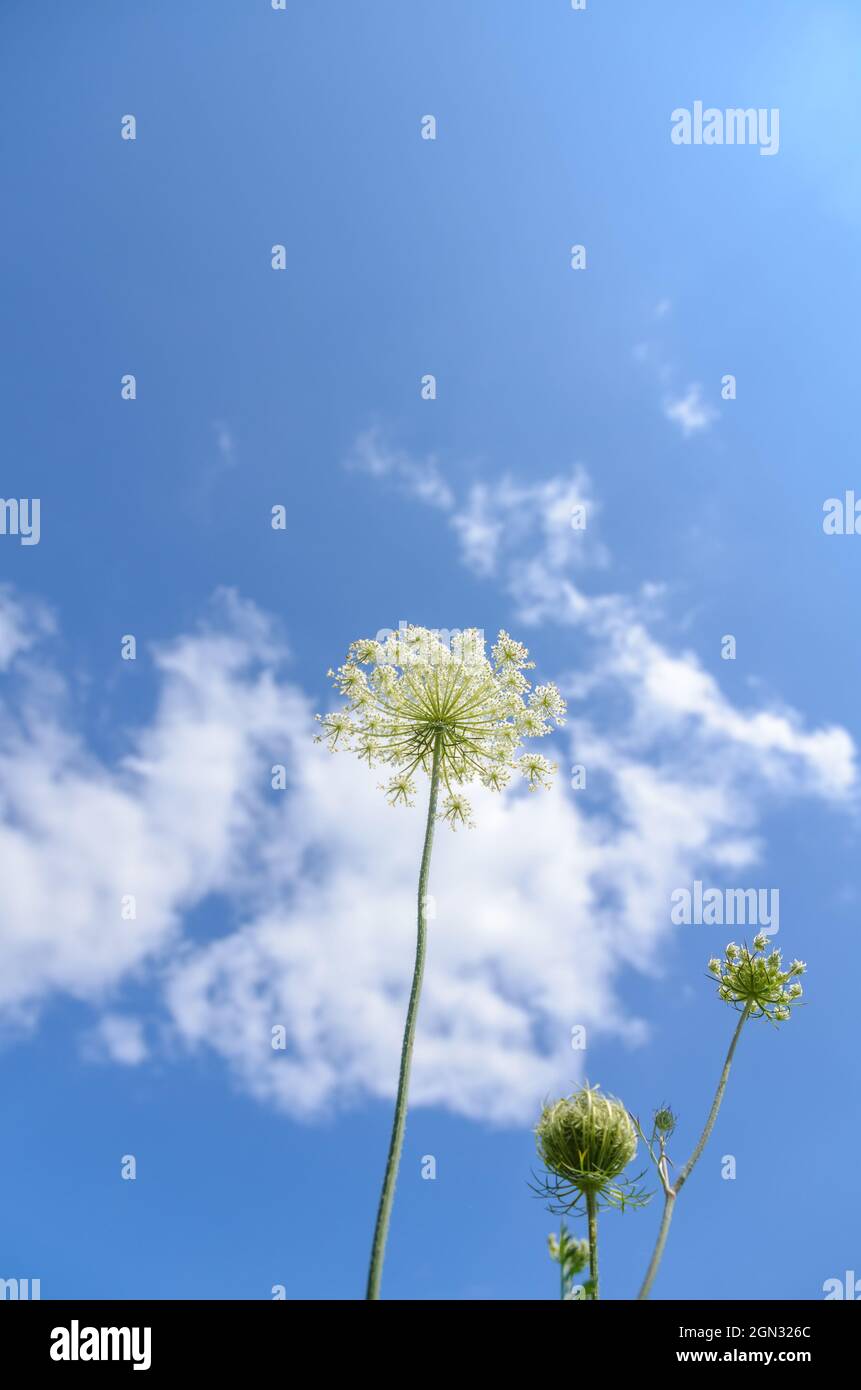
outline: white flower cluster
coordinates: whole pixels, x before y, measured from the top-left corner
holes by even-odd
[[[383,642],[365,638],[352,644],[345,664],[329,674],[347,703],[346,709],[318,717],[329,748],[347,748],[372,765],[388,765],[393,774],[384,787],[391,803],[411,804],[415,791],[413,775],[419,768],[431,774],[436,754],[438,775],[446,792],[440,817],[453,825],[470,823],[471,807],[459,788],[475,780],[496,791],[502,790],[516,770],[526,779],[530,790],[548,786],[555,766],[537,752],[518,753],[522,738],[542,737],[564,722],[566,706],[554,684],[532,687],[523,672],[533,668],[526,648],[501,630],[488,660],[483,635],[476,628],[453,634],[447,644],[432,630],[410,626],[390,634]]]
[[[782,965],[781,952],[776,948],[766,954],[769,938],[763,931],[754,938],[752,951],[747,947],[729,943],[726,948],[724,961],[714,956],[708,963],[709,970],[718,982],[718,996],[738,1008],[750,1007],[750,1017],[765,1016],[775,1022],[785,1021],[790,1018],[792,1008],[801,998],[803,990],[798,978],[806,969],[805,963],[794,959],[785,970]]]

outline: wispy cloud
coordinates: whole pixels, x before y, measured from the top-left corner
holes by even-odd
[[[217,498],[221,482],[239,467],[239,459],[234,431],[226,421],[218,419],[211,422],[211,432],[207,440],[205,456],[198,468],[192,473],[185,505],[194,508],[203,508],[207,514]]]
[[[359,435],[347,460],[347,467],[364,472],[375,478],[390,478],[404,492],[429,505],[445,510],[453,506],[453,495],[438,467],[435,458],[415,459],[407,453],[392,447],[381,430],[374,426]]]
[[[717,417],[717,411],[703,400],[702,387],[699,383],[691,383],[683,395],[668,398],[664,404],[664,416],[678,426],[686,438],[707,429]]]
[[[535,482],[525,482],[507,474],[489,484],[481,481],[469,487],[464,500],[459,499],[443,474],[435,457],[417,458],[392,444],[380,426],[358,435],[346,465],[379,480],[393,480],[411,497],[448,514],[449,524],[458,538],[463,563],[481,577],[495,576],[510,555],[539,548],[546,561],[561,570],[606,566],[610,556],[598,537],[596,524],[600,509],[587,471],[577,466],[567,476],[559,475]]]
[[[235,451],[235,443],[233,435],[228,426],[222,421],[215,421],[214,426],[217,452],[221,461],[220,472],[228,471],[236,465]]]
[[[702,383],[692,380],[682,389],[677,382],[681,374],[670,353],[658,336],[649,336],[634,345],[633,354],[635,360],[655,378],[662,391],[662,411],[665,418],[680,430],[686,439],[708,430],[718,417],[718,412],[704,397]],[[658,322],[668,318],[674,306],[668,298],[661,298],[652,311],[652,318]]]
[[[18,658],[36,645],[45,636],[55,630],[52,615],[40,601],[19,599],[11,585],[0,583],[0,671],[5,670]]]
[[[839,800],[856,785],[855,750],[850,735],[838,726],[805,733],[801,717],[784,707],[764,706],[745,711],[732,704],[692,652],[672,652],[650,632],[650,620],[658,614],[664,589],[648,582],[635,595],[584,592],[570,576],[577,565],[606,568],[610,557],[602,542],[579,551],[581,534],[565,524],[573,499],[586,499],[587,516],[597,511],[588,474],[581,467],[573,480],[560,475],[522,488],[504,478],[494,485],[474,485],[464,510],[456,510],[452,523],[461,535],[464,564],[498,580],[508,593],[515,613],[523,623],[578,627],[590,644],[588,662],[583,662],[569,689],[576,695],[595,693],[600,686],[626,690],[630,703],[629,734],[639,731],[648,739],[666,739],[673,730],[682,733],[682,744],[693,732],[707,746],[714,739],[758,759],[761,780],[776,785],[784,781],[788,762],[796,767],[790,782]],[[478,535],[489,533],[476,554],[470,517],[479,518]]]
[[[125,1066],[138,1066],[150,1056],[146,1042],[142,1022],[136,1018],[109,1013],[101,1018],[96,1026],[83,1040],[83,1054],[86,1060],[115,1062]]]
[[[599,511],[588,475],[581,467],[568,476],[560,476],[536,483],[523,484],[507,476],[495,480],[493,484],[479,483],[471,486],[464,505],[455,509],[450,522],[459,538],[465,563],[479,575],[489,576],[497,573],[507,557],[537,543],[547,562],[556,568],[604,567],[608,562],[607,551],[596,535],[596,521]]]

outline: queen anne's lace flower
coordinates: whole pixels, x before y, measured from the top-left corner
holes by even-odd
[[[522,739],[547,735],[552,724],[562,725],[566,707],[554,685],[532,687],[524,672],[532,668],[526,649],[502,630],[488,660],[482,633],[475,629],[453,634],[447,644],[438,633],[418,627],[404,627],[384,640],[362,639],[351,644],[345,664],[330,674],[347,707],[318,718],[329,749],[346,748],[371,765],[387,768],[388,780],[380,784],[391,804],[412,804],[415,793],[414,775],[419,769],[430,776],[426,829],[418,879],[416,953],[402,1045],[392,1132],[373,1238],[366,1298],[379,1299],[383,1264],[406,1121],[409,1079],[427,944],[427,891],[436,818],[448,821],[451,826],[471,825],[471,809],[462,788],[476,780],[491,790],[502,791],[514,770],[520,771],[531,789],[548,785],[555,767],[538,753],[519,753]]]
[[[777,948],[765,955],[768,939],[766,933],[758,933],[754,939],[752,951],[746,946],[740,948],[732,942],[726,948],[724,961],[714,958],[709,961],[708,968],[718,984],[718,996],[738,1009],[749,1008],[750,1017],[766,1017],[777,1023],[790,1019],[792,1007],[802,998],[803,990],[797,977],[805,971],[806,967],[803,962],[795,959],[785,971],[782,967],[781,953]]]
[[[492,790],[503,790],[513,771],[519,771],[531,790],[549,786],[555,766],[537,752],[518,753],[522,738],[540,738],[564,722],[565,704],[554,684],[532,688],[524,672],[532,668],[526,648],[502,630],[488,660],[483,635],[476,628],[453,634],[448,645],[434,631],[410,626],[389,635],[384,642],[364,638],[351,645],[346,663],[330,674],[347,707],[319,718],[329,748],[348,748],[372,766],[389,766],[394,774],[384,787],[391,804],[411,804],[415,788],[411,777],[419,769],[431,774],[436,750],[439,778],[446,792],[439,815],[453,826],[471,823],[471,808],[460,788],[476,779]]]

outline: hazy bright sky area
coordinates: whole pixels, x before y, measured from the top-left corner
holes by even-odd
[[[40,1278],[42,1297],[271,1298],[361,1298],[386,1147],[412,956],[423,807],[390,809],[370,769],[313,743],[314,717],[337,700],[326,675],[354,640],[403,623],[513,633],[569,700],[569,723],[544,743],[560,768],[551,792],[474,796],[475,830],[439,828],[430,888],[435,907],[384,1298],[554,1299],[559,1283],[545,1241],[558,1222],[529,1190],[540,1103],[589,1078],[643,1117],[667,1103],[681,1116],[671,1152],[685,1160],[703,1123],[735,1020],[706,975],[706,961],[745,928],[672,923],[671,894],[694,885],[779,892],[778,947],[808,962],[804,1007],[783,1028],[748,1024],[712,1143],[679,1203],[655,1298],[822,1299],[824,1282],[861,1267],[857,1195],[861,536],[826,534],[823,504],[861,486],[858,441],[860,8],[854,0],[587,0],[306,0],[92,0],[62,6],[3,0],[0,33],[6,330],[2,498],[40,500],[38,536],[0,534],[0,1094],[3,1114],[0,1278]],[[658,1199],[647,1210],[602,1218],[602,1296],[631,1298],[640,1283],[659,1219]],[[671,114],[702,106],[779,111],[779,146],[673,143]]]

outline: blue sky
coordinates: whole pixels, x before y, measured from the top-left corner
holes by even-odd
[[[436,901],[410,1116],[383,1291],[399,1298],[552,1298],[558,1285],[544,1242],[554,1223],[527,1190],[539,1102],[587,1076],[643,1115],[665,1101],[679,1111],[678,1160],[696,1140],[734,1020],[702,973],[732,930],[670,924],[669,893],[693,883],[780,888],[780,948],[809,962],[805,1008],[781,1031],[749,1026],[712,1145],[680,1203],[656,1297],[812,1298],[861,1259],[851,1186],[857,1143],[858,539],[823,534],[823,502],[857,488],[858,10],[848,2],[602,4],[321,0],[110,3],[56,10],[8,0],[0,17],[8,322],[2,496],[41,499],[40,544],[1,535],[0,1007],[5,1125],[1,1277],[41,1278],[43,1297],[231,1297],[352,1298],[361,1294],[385,1147],[411,953],[422,813],[389,811],[370,772],[313,746],[311,716],[333,698],[325,675],[353,639],[399,623],[512,630],[569,697],[571,722],[552,742],[561,773],[547,797],[476,803],[476,830],[439,836],[431,889]],[[694,104],[780,109],[780,150],[673,145],[670,112]],[[604,1219],[603,1293],[623,1299],[638,1287],[659,1213]],[[266,1051],[272,1022],[288,1027],[288,1054]],[[587,1026],[586,1060],[567,1044],[576,1023]],[[567,525],[575,501],[587,502],[587,531]],[[271,764],[288,768],[287,792],[270,790]],[[137,921],[119,920],[124,893],[138,897]],[[573,763],[587,766],[587,789],[568,788]],[[122,635],[136,635],[137,661],[120,660]],[[587,269],[570,269],[571,245],[586,245]],[[136,1181],[120,1179],[122,1155],[136,1155]],[[123,374],[136,375],[137,399],[120,399]],[[423,374],[437,376],[437,399],[420,398]],[[737,637],[736,660],[720,659],[722,635]],[[720,399],[724,374],[737,377],[737,400]],[[720,1178],[723,1154],[737,1157],[737,1179]],[[437,1158],[436,1181],[419,1177],[424,1154]],[[286,271],[269,266],[275,243],[287,247]],[[424,115],[437,117],[437,140],[420,139]],[[137,117],[136,140],[119,138],[124,115]]]

